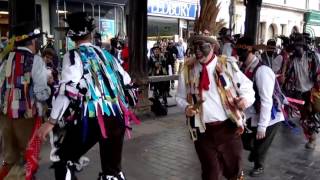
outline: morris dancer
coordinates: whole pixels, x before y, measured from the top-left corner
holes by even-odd
[[[194,48],[195,58],[186,63],[185,69],[180,76],[176,100],[179,106],[184,109],[187,117],[190,118],[189,125],[192,138],[193,137],[195,148],[201,163],[203,180],[219,180],[222,175],[228,179],[232,180],[236,180],[241,174],[242,146],[240,135],[243,131],[244,126],[243,122],[242,111],[253,104],[254,100],[254,92],[251,81],[241,72],[236,64],[234,59],[223,57],[218,57],[214,55],[214,47],[217,42],[210,37],[200,35],[196,35],[190,38],[190,43]]]
[[[250,150],[249,161],[254,163],[254,167],[250,173],[251,176],[259,176],[264,173],[264,166],[267,153],[280,126],[280,122],[284,120],[284,116],[282,111],[285,98],[276,79],[275,74],[269,66],[263,65],[255,55],[255,51],[252,47],[252,40],[246,37],[242,37],[237,42],[237,53],[239,57],[239,61],[243,62],[243,69],[247,77],[253,81],[256,100],[253,106],[247,109],[246,113],[248,120],[248,126],[253,132],[253,146]]]
[[[0,180],[4,179],[10,171],[11,167],[15,165],[20,166],[24,166],[26,161],[25,155],[28,142],[29,142],[37,117],[42,114],[39,101],[44,102],[49,97],[50,89],[47,85],[47,71],[45,63],[40,56],[36,55],[40,48],[40,42],[38,39],[41,35],[40,31],[34,28],[34,22],[26,22],[16,27],[15,26],[14,35],[16,36],[15,49],[9,53],[8,57],[1,63],[0,72],[0,85],[1,97],[0,95],[1,118],[3,125],[2,129],[3,133],[3,149],[4,161],[2,164],[0,171]]]
[[[57,180],[70,179],[76,179],[75,172],[78,159],[90,149],[98,142],[100,146],[100,155],[102,171],[99,176],[99,180],[124,180],[125,178],[121,170],[121,163],[123,143],[125,131],[129,125],[127,120],[128,110],[123,88],[124,84],[129,84],[131,80],[129,76],[116,61],[112,55],[91,44],[91,33],[94,29],[94,19],[81,12],[68,14],[66,21],[70,27],[66,35],[76,42],[77,48],[66,53],[63,60],[62,79],[60,83],[59,92],[52,105],[53,107],[49,120],[43,125],[39,132],[39,136],[45,139],[49,133],[54,127],[64,116],[65,129],[65,133],[62,137],[58,139],[58,148],[55,154],[57,158],[53,166],[55,170],[55,177]]]

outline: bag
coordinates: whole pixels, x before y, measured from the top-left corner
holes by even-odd
[[[241,136],[242,141],[243,145],[243,148],[248,151],[251,151],[253,149],[254,145],[254,143],[256,135],[252,129],[251,128],[251,119],[249,119],[248,122],[247,126],[246,126],[244,131],[242,135]]]
[[[163,116],[167,115],[167,107],[162,104],[158,98],[149,98],[149,99],[153,104],[151,106],[151,111],[157,116]]]

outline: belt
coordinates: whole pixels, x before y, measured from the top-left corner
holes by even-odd
[[[206,123],[207,126],[215,126],[223,124],[225,121],[216,121],[214,122]]]

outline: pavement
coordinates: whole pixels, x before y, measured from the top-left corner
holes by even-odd
[[[123,152],[123,170],[126,175],[128,180],[201,180],[201,170],[199,162],[185,124],[185,117],[182,112],[177,106],[169,108],[168,116],[162,117],[155,117],[153,114],[141,116],[142,124],[138,126],[134,126],[132,139],[126,139]],[[262,177],[252,178],[246,175],[253,165],[247,161],[248,152],[244,152],[243,161],[246,180],[320,180],[320,140],[317,147],[314,151],[304,149],[305,141],[302,132],[295,133],[287,127],[282,126],[279,131],[270,149],[266,163],[265,173]],[[100,170],[99,149],[97,145],[86,154],[91,160],[89,166],[85,168],[82,172],[78,173],[79,180],[89,180],[96,179]],[[37,175],[37,180],[54,180],[53,171],[49,168],[51,164],[48,157],[50,149],[48,144],[45,144],[42,151],[40,164],[40,168]],[[173,98],[168,102],[173,104]]]

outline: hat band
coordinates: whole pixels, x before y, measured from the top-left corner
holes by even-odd
[[[35,36],[42,34],[41,33],[39,29],[34,29],[34,31],[28,34],[26,34],[18,36],[15,37],[15,41],[17,42],[25,40],[29,38],[31,38]]]

